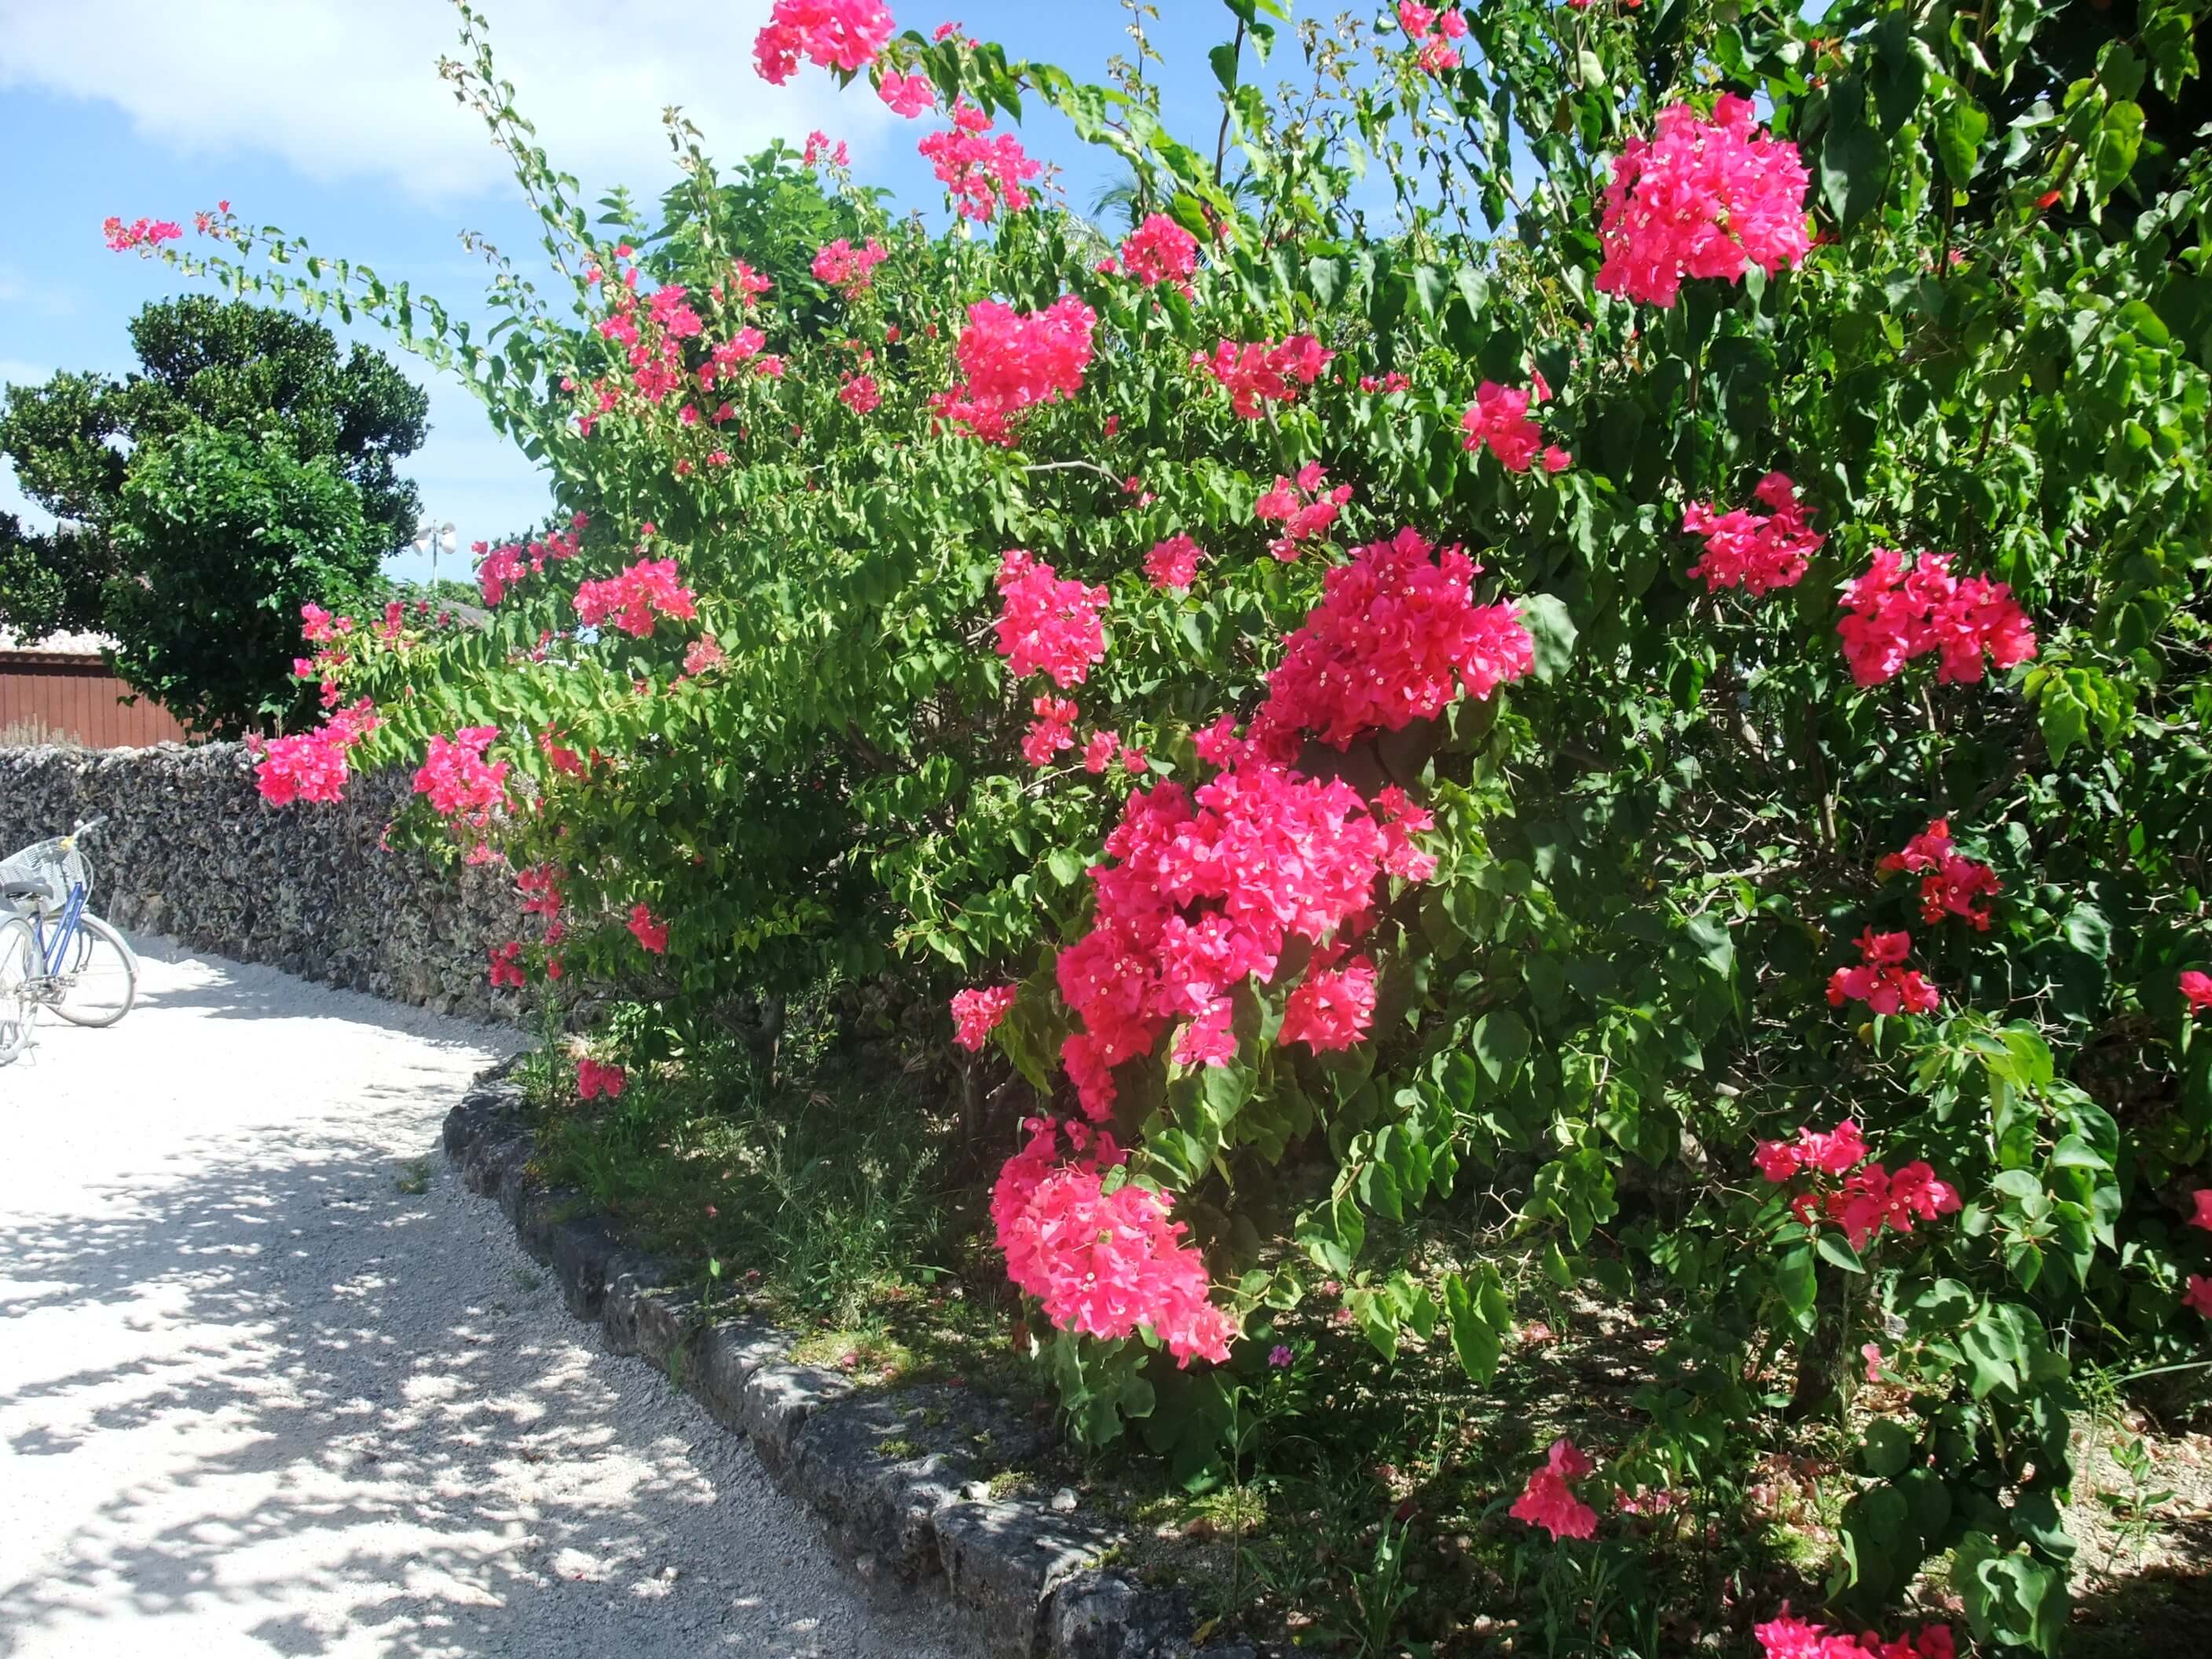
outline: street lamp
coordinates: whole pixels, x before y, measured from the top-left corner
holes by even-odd
[[[455,525],[451,520],[437,526],[426,518],[420,525],[412,544],[418,554],[427,554],[431,559],[431,585],[434,592],[437,577],[437,560],[440,551],[450,555],[457,550],[458,537]]]

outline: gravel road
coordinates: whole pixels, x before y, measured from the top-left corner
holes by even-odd
[[[514,1242],[495,1205],[471,1197],[432,1146],[443,1115],[469,1077],[515,1036],[217,959],[148,956],[139,1009],[110,1032],[45,1029],[33,1056],[0,1072],[9,1176],[0,1206],[0,1655],[9,1656],[860,1656],[963,1659],[969,1649],[933,1598],[879,1605],[836,1564],[803,1513],[771,1487],[751,1454],[642,1364],[605,1355]]]

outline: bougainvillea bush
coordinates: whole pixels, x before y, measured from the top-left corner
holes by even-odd
[[[1949,1652],[1899,1604],[1931,1563],[1980,1643],[2050,1651],[2067,1619],[2071,1373],[2200,1364],[2212,1326],[2208,512],[2212,170],[2192,0],[1965,7],[1512,1],[1294,23],[1270,0],[1229,0],[1218,130],[1171,134],[1139,59],[1097,86],[945,29],[903,33],[872,0],[779,0],[758,57],[768,77],[830,75],[908,120],[949,210],[895,217],[825,136],[723,179],[676,118],[688,179],[659,213],[587,210],[538,148],[466,10],[454,88],[480,108],[544,219],[550,275],[496,267],[495,338],[473,339],[429,301],[223,215],[164,253],[236,286],[369,314],[468,380],[552,480],[562,514],[538,538],[481,551],[489,627],[455,636],[317,616],[301,672],[325,681],[331,724],[270,746],[271,798],[330,799],[364,765],[419,768],[410,835],[514,868],[537,920],[489,965],[503,983],[614,981],[651,1005],[586,1061],[581,1091],[615,1096],[754,996],[838,975],[899,974],[944,999],[943,1042],[985,1085],[989,1226],[1080,1436],[1177,1437],[1287,1350],[1248,1336],[1322,1285],[1381,1356],[1449,1346],[1472,1401],[1511,1364],[1512,1304],[1477,1242],[1503,1218],[1563,1286],[1668,1311],[1670,1340],[1632,1431],[1552,1449],[1510,1512],[1564,1559],[1613,1547],[1661,1495],[1719,1479],[1748,1440],[1818,1419],[1854,1424],[1824,1616],[1754,1608],[1769,1655]],[[1130,214],[1108,225],[1066,211],[1017,124],[1042,104],[1127,167]]]

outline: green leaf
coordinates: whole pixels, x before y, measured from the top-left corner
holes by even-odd
[[[1963,187],[1972,178],[1978,167],[1980,147],[1987,138],[1990,125],[1987,114],[1976,102],[1962,94],[1946,100],[1936,121],[1934,137],[1937,152],[1952,182]]]
[[[1887,146],[1867,117],[1864,88],[1859,76],[1850,75],[1838,78],[1830,89],[1830,123],[1819,155],[1820,179],[1823,196],[1840,227],[1849,231],[1880,201],[1887,177]]]
[[[1491,1083],[1502,1086],[1516,1074],[1529,1050],[1531,1037],[1524,1021],[1509,1008],[1492,1011],[1476,1024],[1472,1035],[1472,1047]]]
[[[1534,593],[1517,599],[1515,609],[1531,635],[1534,674],[1540,682],[1550,683],[1565,672],[1570,665],[1578,633],[1565,603],[1549,593]]]
[[[1841,1234],[1832,1231],[1823,1231],[1818,1237],[1815,1247],[1820,1256],[1846,1271],[1863,1274],[1865,1268],[1857,1252]]]
[[[2094,200],[2107,197],[2133,170],[2140,150],[2144,128],[2144,114],[2140,106],[2131,101],[2118,100],[2110,105],[2089,143],[2087,152]]]
[[[1493,1381],[1502,1352],[1501,1333],[1495,1329],[1485,1316],[1480,1302],[1463,1275],[1453,1274],[1444,1283],[1445,1313],[1454,1352],[1468,1377],[1485,1385]]]
[[[1817,1285],[1813,1250],[1802,1243],[1782,1251],[1774,1265],[1774,1284],[1784,1305],[1801,1324],[1805,1322],[1814,1304]]]
[[[1238,50],[1233,43],[1223,42],[1212,47],[1208,52],[1209,60],[1218,82],[1224,92],[1234,92],[1238,83]]]
[[[1875,1418],[1867,1424],[1859,1449],[1861,1465],[1869,1474],[1885,1480],[1902,1474],[1911,1460],[1917,1437],[1906,1425],[1894,1419]]]

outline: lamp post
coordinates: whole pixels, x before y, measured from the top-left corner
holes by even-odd
[[[412,544],[418,554],[428,555],[431,561],[431,585],[434,592],[437,578],[438,555],[441,552],[449,555],[457,550],[458,537],[455,525],[450,520],[438,526],[426,518],[419,526]]]

